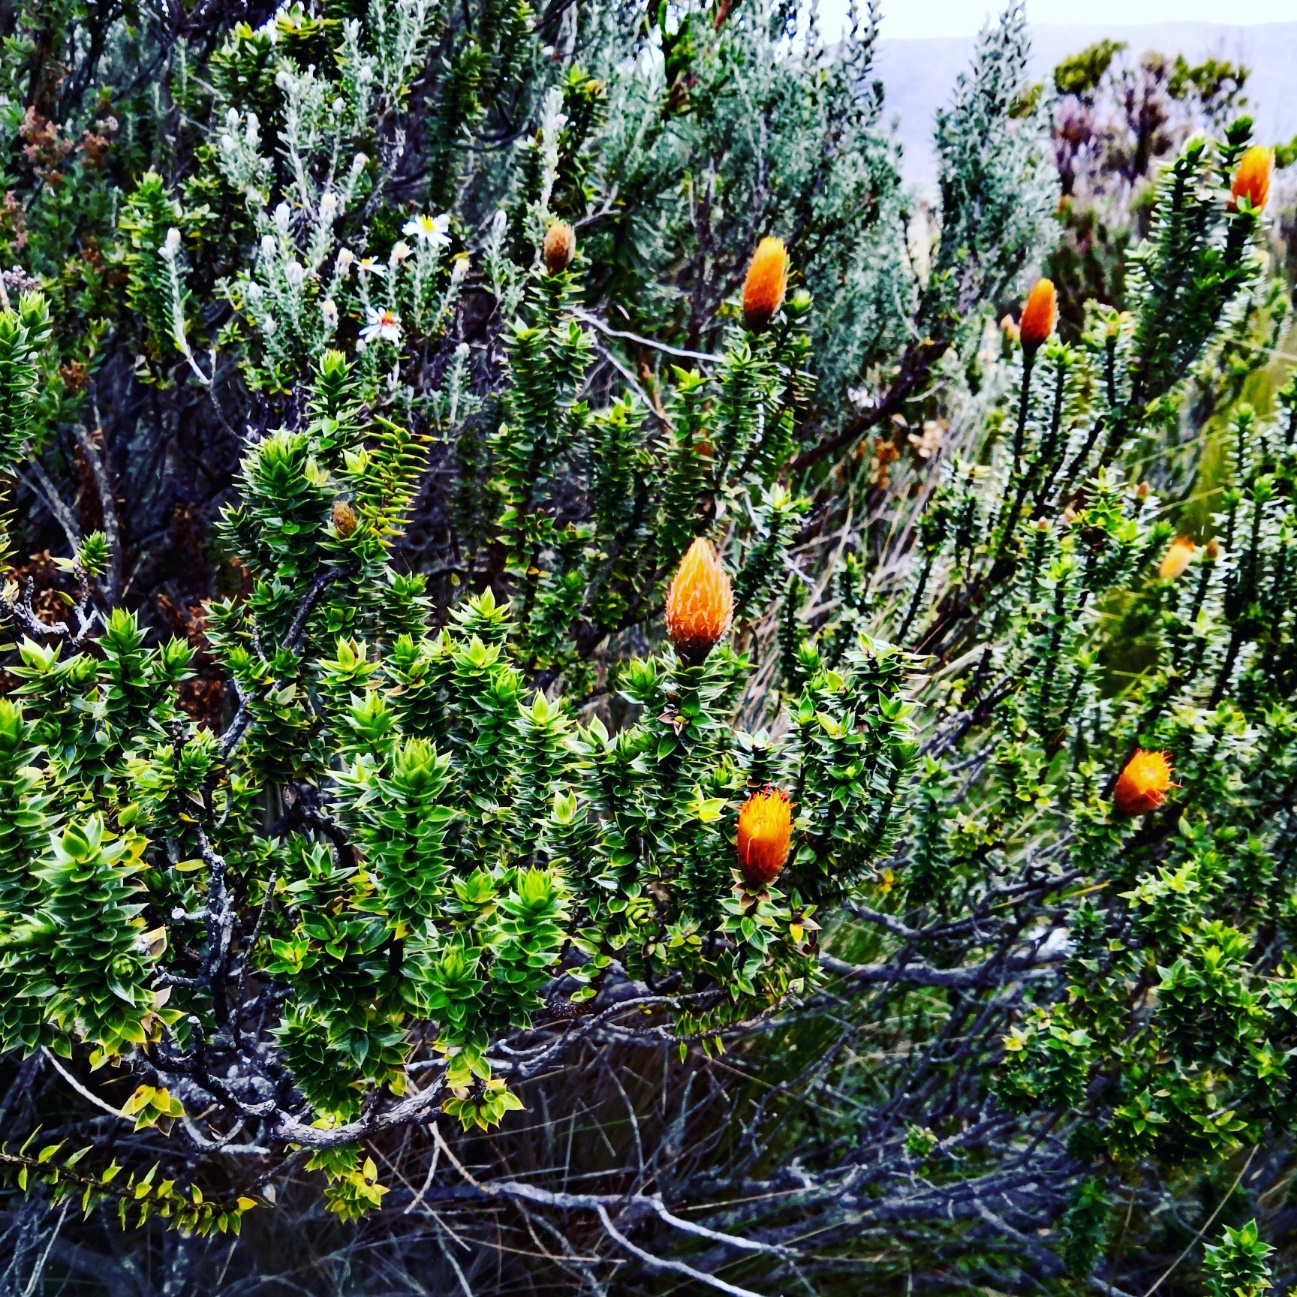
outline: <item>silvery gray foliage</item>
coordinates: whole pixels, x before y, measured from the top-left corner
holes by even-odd
[[[716,312],[740,285],[750,250],[767,233],[785,239],[798,274],[817,302],[814,360],[824,410],[842,409],[847,385],[896,346],[916,292],[906,255],[906,214],[911,202],[902,182],[898,152],[883,123],[884,99],[881,85],[869,79],[879,23],[873,14],[858,15],[840,41],[828,44],[815,24],[790,19],[787,7],[767,4],[737,7],[718,32],[715,49],[682,76],[681,108],[665,118],[658,107],[674,64],[659,62],[650,47],[635,63],[620,60],[609,68],[609,123],[600,146],[594,212],[589,231],[645,288],[632,298],[635,328],[661,332],[664,320],[678,323],[690,347],[713,341],[722,318]]]
[[[941,231],[933,268],[934,280],[950,279],[940,289],[942,306],[962,317],[980,303],[995,302],[1013,287],[1018,274],[1050,247],[1055,233],[1052,218],[1058,199],[1057,178],[1044,150],[1051,110],[1048,95],[1027,87],[1028,39],[1025,8],[1015,4],[1000,23],[988,23],[980,35],[972,69],[957,79],[953,107],[937,111],[936,137],[941,199]]]
[[[846,418],[839,412],[826,416],[819,438],[804,446],[797,463],[803,469],[835,460],[867,434],[895,420],[921,420],[935,383],[962,386],[962,371],[976,371],[981,363],[977,354],[988,319],[1023,287],[1023,275],[1044,262],[1058,235],[1052,218],[1059,188],[1047,148],[1049,114],[1040,89],[1026,81],[1029,40],[1023,6],[1014,4],[981,31],[972,67],[957,79],[951,107],[936,111],[936,142],[939,167],[938,202],[925,221],[914,221],[903,231],[905,258],[897,275],[889,275],[884,259],[881,286],[892,302],[899,332],[873,365],[867,350],[861,358],[858,386],[847,389],[857,408]]]

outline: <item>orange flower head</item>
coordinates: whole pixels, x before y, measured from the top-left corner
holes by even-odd
[[[1018,328],[1021,344],[1025,353],[1034,354],[1047,340],[1054,330],[1057,318],[1057,297],[1054,284],[1050,279],[1040,278],[1028,296]]]
[[[739,811],[737,844],[739,867],[745,881],[754,889],[767,887],[781,872],[789,853],[792,828],[791,804],[786,793],[771,786],[767,786],[746,799]]]
[[[1159,564],[1158,574],[1160,579],[1166,581],[1174,580],[1181,576],[1187,568],[1196,550],[1196,545],[1189,537],[1181,536],[1174,539]]]
[[[1252,209],[1259,211],[1265,207],[1268,199],[1274,163],[1274,153],[1272,149],[1257,145],[1246,150],[1237,168],[1231,190],[1231,210],[1236,209],[1239,198],[1246,197]]]
[[[343,500],[338,500],[333,503],[331,515],[333,525],[340,538],[347,539],[355,532],[357,521],[355,512],[351,505]]]
[[[1125,816],[1136,816],[1147,814],[1157,809],[1163,803],[1167,791],[1171,786],[1171,767],[1166,753],[1138,749],[1122,771],[1114,790],[1113,798],[1116,809]]]
[[[701,665],[715,645],[729,629],[733,608],[732,584],[707,538],[698,537],[693,542],[680,564],[668,590],[666,601],[666,621],[668,634],[682,662],[689,666]]]
[[[754,334],[765,329],[784,301],[787,282],[788,257],[782,240],[776,237],[765,237],[760,241],[752,258],[744,284],[743,297],[743,316],[745,327]]]
[[[571,225],[561,220],[555,220],[549,227],[544,239],[542,250],[543,259],[550,274],[558,274],[568,269],[574,257],[576,244],[574,231]]]

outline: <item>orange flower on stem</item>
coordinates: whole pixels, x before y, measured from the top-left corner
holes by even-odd
[[[783,302],[786,289],[788,258],[782,239],[767,236],[760,241],[749,266],[743,290],[743,315],[745,327],[754,334],[766,328]]]
[[[550,274],[558,274],[568,269],[572,262],[575,252],[575,233],[571,225],[561,220],[555,220],[549,227],[543,242],[542,255]]]
[[[729,629],[733,608],[732,584],[707,538],[698,537],[693,542],[680,564],[668,590],[666,601],[666,621],[668,634],[681,661],[688,666],[700,666],[715,645]]]
[[[1257,145],[1248,149],[1239,162],[1231,189],[1230,210],[1237,210],[1238,200],[1245,197],[1253,210],[1258,212],[1265,207],[1268,199],[1274,163],[1274,153],[1272,149]]]
[[[737,847],[740,872],[750,888],[758,889],[766,887],[775,880],[783,868],[789,853],[792,827],[791,804],[786,793],[770,785],[747,798],[739,811]]]
[[[1158,574],[1160,579],[1165,581],[1174,580],[1183,574],[1196,551],[1195,543],[1189,537],[1181,536],[1174,539],[1159,564]]]
[[[1017,328],[1017,336],[1023,351],[1022,387],[1013,446],[1013,472],[1016,479],[1021,469],[1029,408],[1030,383],[1036,353],[1054,330],[1057,316],[1057,304],[1055,288],[1051,280],[1040,278],[1029,295]],[[1016,524],[1022,501],[1020,496],[1004,534],[1010,534]]]
[[[1028,296],[1018,327],[1020,341],[1024,352],[1031,357],[1045,343],[1053,332],[1057,321],[1057,298],[1054,284],[1050,279],[1040,278]]]
[[[1138,749],[1121,772],[1114,789],[1113,798],[1116,809],[1126,816],[1137,816],[1151,813],[1161,805],[1171,784],[1171,767],[1166,753]]]

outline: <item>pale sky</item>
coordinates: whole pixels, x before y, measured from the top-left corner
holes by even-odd
[[[1296,0],[1218,0],[1088,0],[1081,6],[1074,0],[1027,0],[1028,19],[1034,23],[1136,24],[1170,22],[1193,22],[1243,24],[1297,21]],[[882,37],[894,39],[974,35],[979,29],[988,13],[1005,7],[982,0],[883,0]],[[826,33],[839,26],[847,7],[847,0],[820,0],[821,22]]]

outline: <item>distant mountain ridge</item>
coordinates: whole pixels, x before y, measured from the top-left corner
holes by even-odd
[[[1122,26],[1088,25],[1033,25],[1032,76],[1043,79],[1063,58],[1104,37],[1125,42],[1136,55],[1152,49],[1171,56],[1181,52],[1194,63],[1211,56],[1245,64],[1250,70],[1246,93],[1258,140],[1269,143],[1291,140],[1297,133],[1297,22],[1243,26],[1219,25],[1186,22]],[[941,38],[926,40],[880,40],[873,72],[886,86],[885,122],[899,117],[898,135],[905,147],[905,174],[913,183],[928,184],[936,177],[932,140],[933,118],[936,108],[950,103],[956,74],[968,67],[975,45],[974,38]]]

